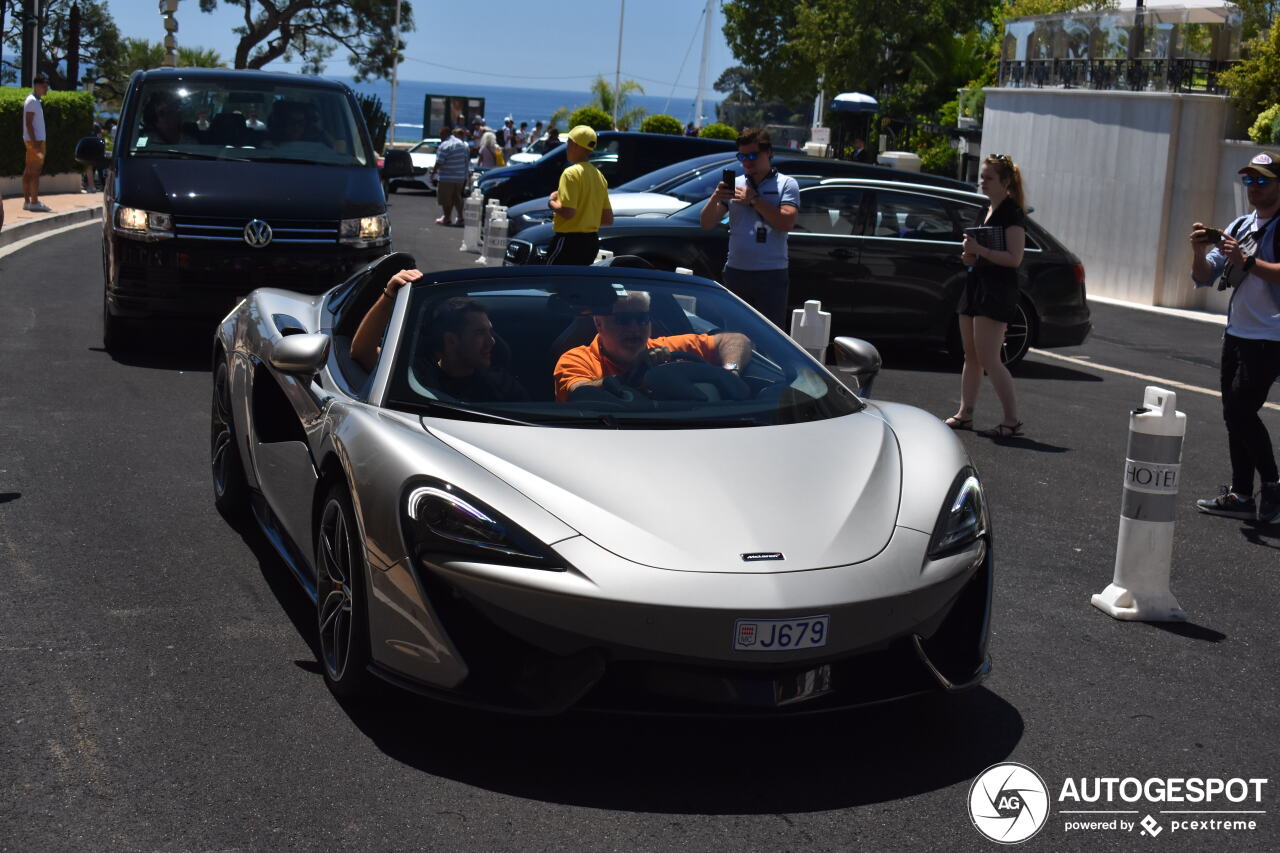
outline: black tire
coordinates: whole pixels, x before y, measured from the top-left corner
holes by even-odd
[[[225,360],[220,357],[214,371],[211,416],[210,457],[215,506],[224,516],[235,517],[243,514],[248,508],[248,486],[238,445],[232,413],[229,380],[229,371]]]
[[[134,326],[129,321],[111,314],[104,293],[102,323],[102,340],[104,350],[111,354],[115,354],[127,352],[133,341]]]
[[[388,181],[386,184],[386,194],[388,195],[396,193],[398,188],[396,182],[392,181]]]
[[[1018,321],[1007,325],[1005,340],[1001,348],[1001,359],[1006,367],[1013,367],[1024,358],[1036,339],[1038,319],[1029,301],[1022,297],[1017,304]],[[956,364],[962,364],[964,360],[963,346],[958,327],[958,321],[954,321],[948,333],[946,347],[948,353]]]
[[[329,489],[321,508],[315,546],[317,605],[317,626],[320,660],[326,682],[335,696],[344,700],[368,699],[373,690],[373,677],[368,670],[370,660],[364,553],[349,495],[344,485],[335,485]]]

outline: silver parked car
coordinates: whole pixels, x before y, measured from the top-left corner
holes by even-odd
[[[368,372],[351,357],[352,335],[393,272],[413,266],[410,256],[395,253],[319,297],[270,288],[253,291],[222,323],[213,342],[212,469],[217,505],[227,515],[250,511],[313,600],[324,674],[335,695],[359,696],[375,677],[432,697],[526,713],[558,713],[574,706],[660,712],[787,714],[834,709],[924,692],[970,687],[986,676],[993,561],[983,490],[960,442],[936,417],[916,408],[865,399],[723,287],[702,278],[619,266],[507,268],[432,272],[398,291],[377,359]],[[863,393],[879,368],[879,357],[864,341],[837,339],[839,355]],[[601,339],[614,326],[641,340],[640,358],[623,371]],[[598,363],[602,378],[565,388],[568,365]],[[464,341],[474,341],[473,373],[461,378],[448,365]],[[441,323],[454,309],[470,312],[465,334]],[[728,363],[729,341],[747,342],[746,356]],[[642,297],[648,311],[613,311]]]

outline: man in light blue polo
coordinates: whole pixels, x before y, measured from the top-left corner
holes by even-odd
[[[778,173],[771,165],[771,138],[767,130],[747,129],[738,137],[738,159],[743,165],[744,175],[737,178],[733,187],[722,182],[705,204],[699,219],[704,230],[714,227],[728,210],[730,230],[727,261],[723,273],[723,284],[729,289],[781,328],[786,329],[789,286],[787,236],[795,225],[799,204],[799,187],[795,179]]]
[[[446,125],[441,132],[441,142],[437,149],[433,172],[437,177],[437,197],[442,210],[442,216],[436,220],[436,224],[463,226],[463,195],[469,172],[469,148],[462,138],[465,131],[461,128],[453,129]]]

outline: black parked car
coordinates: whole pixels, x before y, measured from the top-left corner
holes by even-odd
[[[646,133],[614,131],[603,131],[598,134],[597,146],[589,159],[602,173],[610,186],[616,186],[665,166],[699,155],[721,151],[731,153],[736,151],[736,141]],[[548,195],[557,188],[560,174],[567,164],[566,154],[567,144],[562,144],[549,152],[535,163],[490,169],[476,180],[486,199],[495,198],[504,206],[509,206],[541,196]]]
[[[835,178],[801,180],[801,203],[797,223],[789,238],[792,306],[817,298],[832,315],[833,332],[886,342],[907,341],[946,345],[956,353],[959,343],[954,310],[966,272],[959,259],[963,228],[979,223],[987,198],[971,191],[904,181]],[[1084,341],[1091,327],[1081,261],[1039,225],[1028,219],[1026,252],[1020,271],[1022,320],[1007,327],[1004,356],[1007,365],[1019,361],[1030,347],[1074,346]],[[727,253],[727,219],[708,231],[698,227],[702,203],[696,202],[666,218],[621,217],[600,232],[601,247],[620,255],[639,256],[661,269],[690,268],[695,274],[719,280]],[[540,263],[554,232],[549,224],[528,229],[508,244],[507,264]]]
[[[675,163],[610,189],[609,197],[615,216],[666,216],[693,202],[702,201],[708,198],[722,178],[724,168],[742,172],[735,153],[718,152]],[[970,190],[972,186],[953,179],[922,173],[908,172],[844,160],[786,154],[783,148],[771,158],[771,163],[782,173],[799,179],[805,177],[854,177],[901,181]],[[544,195],[508,208],[509,235],[514,236],[527,228],[552,221],[553,215]]]
[[[306,76],[220,69],[168,68],[134,73],[125,94],[112,159],[106,164],[92,137],[81,141],[76,157],[89,165],[109,165],[104,222],[104,343],[109,349],[126,342],[127,325],[144,319],[181,317],[217,319],[231,309],[239,298],[258,286],[277,286],[317,294],[389,250],[390,234],[376,157],[362,114],[350,90],[342,83]]]

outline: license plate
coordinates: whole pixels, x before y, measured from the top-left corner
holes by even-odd
[[[771,652],[812,649],[826,646],[829,616],[820,615],[790,619],[736,619],[732,645],[735,651],[758,652]]]

